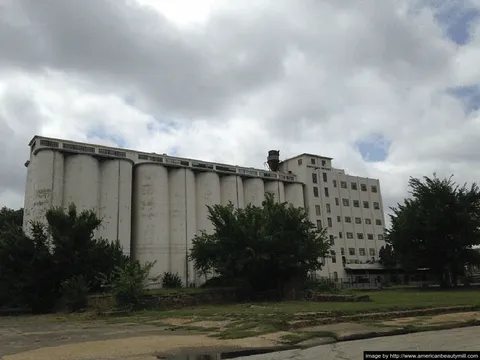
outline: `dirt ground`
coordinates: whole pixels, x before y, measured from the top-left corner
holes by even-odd
[[[296,339],[297,343],[327,339],[333,340],[349,335],[375,332],[380,334],[412,325],[417,327],[466,322],[473,320],[480,320],[480,312],[457,313],[367,322],[349,322],[317,326],[287,331],[279,331],[274,328],[254,336],[250,333],[243,338],[220,339],[208,335],[231,331],[232,321],[226,320],[209,320],[197,318],[169,318],[157,319],[149,317],[117,318],[104,319],[53,315],[35,316],[0,317],[0,360],[105,360],[110,359],[151,360],[160,359],[156,356],[169,356],[196,353],[208,354],[244,349],[277,347]]]
[[[157,359],[156,354],[164,354],[173,355],[193,349],[203,349],[205,353],[229,351],[242,348],[267,347],[275,346],[277,342],[264,338],[252,338],[229,340],[222,340],[209,337],[205,334],[194,333],[186,330],[180,330],[160,324],[147,324],[122,322],[114,322],[99,320],[67,320],[50,315],[40,316],[0,317],[0,359],[5,360],[68,360],[74,360],[132,359]],[[186,322],[177,321],[175,325]]]
[[[480,320],[480,312],[464,312],[462,313],[455,313],[443,314],[432,316],[410,317],[389,320],[381,322],[381,324],[389,326],[393,326],[420,325],[433,325],[453,323],[463,322],[475,320]]]

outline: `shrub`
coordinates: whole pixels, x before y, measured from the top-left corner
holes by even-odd
[[[87,304],[87,296],[89,288],[83,276],[75,276],[62,282],[61,287],[62,291],[63,299],[68,310],[74,312],[81,310],[86,308]]]
[[[165,272],[162,277],[162,287],[164,288],[171,289],[182,288],[182,280],[180,276],[177,273]]]
[[[115,297],[117,304],[120,308],[133,309],[139,305],[147,287],[148,287],[149,283],[158,280],[158,278],[150,277],[150,272],[156,262],[148,262],[142,265],[137,261],[129,261],[121,268],[117,268],[116,275],[111,286],[112,293]]]
[[[313,277],[309,277],[305,282],[304,285],[304,289],[307,290],[311,290],[316,292],[333,293],[337,293],[341,291],[340,289],[336,287],[335,283],[331,280],[322,278],[323,279],[314,279]]]

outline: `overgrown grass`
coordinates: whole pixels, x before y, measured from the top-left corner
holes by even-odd
[[[213,289],[211,288],[193,287],[191,288],[175,288],[167,289],[169,288],[154,289],[150,289],[146,291],[147,294],[154,295],[163,295],[186,294],[210,293],[221,291],[223,290],[227,291],[232,290],[231,288],[220,289],[216,288]]]
[[[288,334],[281,337],[282,341],[287,343],[291,345],[295,345],[299,343],[310,339],[317,338],[332,338],[336,340],[337,336],[334,332],[324,331],[310,331],[308,332],[298,332],[294,334]]]
[[[414,289],[405,289],[401,290],[387,290],[368,293],[372,301],[368,302],[326,302],[298,301],[259,303],[252,303],[200,306],[175,310],[151,311],[142,312],[142,316],[172,317],[229,318],[270,317],[282,319],[297,314],[306,313],[329,312],[351,313],[394,310],[455,306],[463,305],[480,306],[480,291],[463,289],[443,291],[439,290],[433,291]]]

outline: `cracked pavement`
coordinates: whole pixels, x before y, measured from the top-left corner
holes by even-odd
[[[237,360],[315,360],[319,359],[326,360],[363,360],[363,351],[464,351],[480,351],[480,327],[468,327],[457,329],[434,331],[376,338],[361,340],[350,341],[318,346],[302,350],[294,350],[237,358]]]

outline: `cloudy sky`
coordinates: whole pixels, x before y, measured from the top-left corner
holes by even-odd
[[[334,165],[351,173],[380,179],[386,206],[393,205],[406,195],[408,176],[455,174],[456,181],[478,181],[480,174],[480,0],[341,0],[0,0],[0,206],[22,207],[29,139],[35,134],[127,147],[141,150],[258,167],[262,167],[268,149],[280,149],[283,158],[307,151],[333,157]]]

